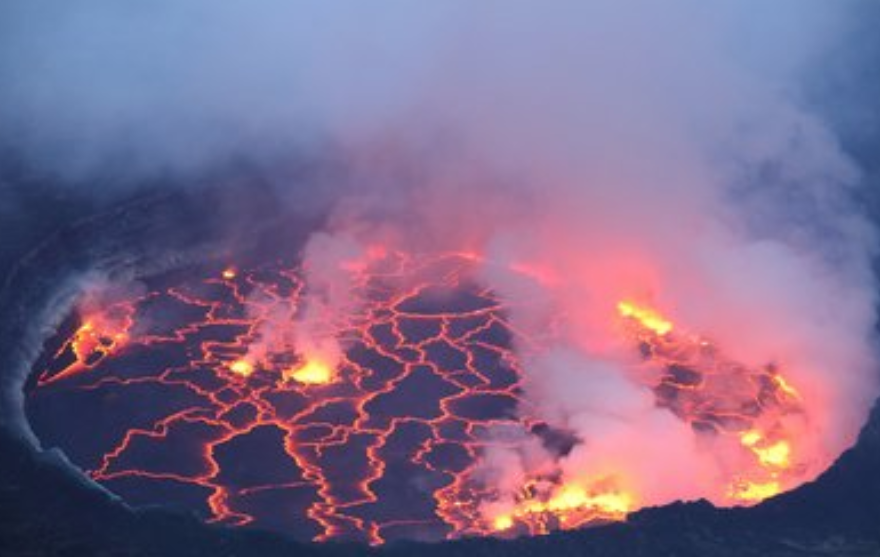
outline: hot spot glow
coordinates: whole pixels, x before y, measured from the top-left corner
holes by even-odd
[[[777,374],[772,377],[777,386],[785,393],[792,398],[798,400],[801,398],[800,393],[791,385],[790,385],[782,375]]]
[[[236,268],[232,267],[228,267],[222,271],[222,277],[227,280],[231,280],[236,278],[237,274]]]
[[[519,525],[526,529],[532,534],[543,534],[553,528],[572,529],[591,523],[617,521],[623,520],[635,507],[635,495],[619,488],[613,478],[604,478],[588,486],[572,483],[559,486],[547,497],[540,497],[533,488],[528,488],[523,491],[529,495],[523,497],[513,510],[492,518],[492,524],[495,531],[502,532]]]
[[[509,515],[503,515],[496,517],[493,521],[493,526],[495,530],[501,532],[509,529],[513,527],[514,523],[513,517]]]
[[[774,496],[780,493],[782,489],[778,481],[773,480],[761,483],[743,480],[735,481],[728,491],[728,497],[735,501],[752,504]]]
[[[61,348],[55,356],[59,356],[66,351],[71,351],[74,360],[65,368],[51,377],[41,380],[41,383],[48,383],[60,380],[93,368],[106,358],[118,352],[128,341],[128,331],[132,324],[131,316],[132,308],[128,305],[123,304],[110,308],[105,312],[99,312],[86,316],[82,323],[69,340]]]
[[[586,510],[598,511],[604,516],[618,520],[623,518],[631,510],[633,497],[628,493],[617,491],[590,493],[580,485],[566,485],[547,503],[546,508],[549,512],[564,514],[571,511]]]
[[[796,482],[804,461],[804,455],[798,454],[795,433],[785,416],[803,416],[803,399],[795,386],[788,381],[774,364],[751,368],[735,361],[727,359],[712,341],[690,333],[673,334],[673,324],[653,309],[622,300],[618,305],[620,315],[633,321],[628,332],[640,346],[649,368],[658,364],[665,370],[662,381],[673,395],[666,399],[663,390],[658,392],[662,403],[683,419],[690,422],[700,421],[718,442],[728,443],[730,438],[745,450],[745,464],[740,464],[743,468],[729,479],[725,490],[718,499],[731,502],[752,504],[776,495]],[[732,416],[715,416],[710,424],[704,424],[694,409],[725,407],[744,409]],[[762,410],[758,416],[744,410],[757,404]],[[743,421],[749,425],[748,430],[740,430],[735,426]],[[725,378],[713,376],[719,370],[725,370]]]
[[[626,318],[631,318],[637,321],[644,327],[659,335],[664,335],[672,331],[674,325],[653,309],[637,305],[629,301],[622,301],[618,303],[617,308],[620,315]]]
[[[789,458],[791,450],[787,441],[780,441],[767,447],[756,448],[754,449],[759,458],[760,462],[766,466],[781,468],[787,468],[790,464]]]
[[[740,439],[742,444],[749,449],[756,455],[763,466],[770,468],[784,469],[790,467],[791,446],[789,442],[785,440],[781,440],[774,442],[767,442],[759,431],[750,430],[743,434]]]
[[[285,372],[285,378],[291,380],[308,385],[317,385],[330,383],[333,379],[333,372],[332,368],[321,360],[309,360],[301,366],[292,370]]]
[[[246,377],[250,376],[254,371],[254,366],[249,361],[242,359],[233,362],[229,367],[230,371],[236,374],[241,376]]]

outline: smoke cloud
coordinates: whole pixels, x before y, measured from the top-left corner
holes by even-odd
[[[717,344],[730,358],[749,366],[779,365],[810,413],[791,427],[801,441],[803,480],[819,474],[853,441],[879,388],[874,338],[876,287],[871,267],[877,233],[857,202],[861,174],[808,101],[803,84],[831,45],[838,44],[853,12],[851,4],[813,1],[747,2],[527,2],[286,2],[267,0],[245,4],[196,1],[54,3],[34,0],[3,6],[0,26],[0,115],[3,145],[27,163],[77,183],[108,174],[124,187],[166,175],[195,177],[238,157],[266,167],[331,151],[344,165],[344,187],[335,193],[331,217],[305,248],[306,282],[315,286],[294,334],[339,359],[341,349],[308,326],[316,315],[353,311],[345,265],[377,246],[409,252],[470,251],[482,261],[476,278],[513,303],[510,320],[517,329],[539,338],[550,320],[565,316],[558,337],[537,351],[521,349],[524,403],[537,418],[576,437],[574,449],[561,456],[522,431],[522,444],[487,450],[481,473],[500,493],[485,509],[489,516],[506,512],[529,477],[572,484],[614,476],[645,505],[703,496],[724,503],[722,477],[738,466],[736,450],[696,436],[690,425],[659,406],[634,375],[640,361],[620,341],[616,303],[630,299],[657,309],[672,322]],[[321,194],[315,185],[276,181],[294,204]]]

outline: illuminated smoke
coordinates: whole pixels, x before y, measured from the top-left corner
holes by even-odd
[[[632,493],[638,506],[706,496],[720,505],[755,501],[795,485],[779,481],[780,471],[754,483],[736,478],[744,457],[773,462],[792,449],[765,440],[757,453],[747,432],[728,425],[725,433],[740,436],[733,444],[695,432],[694,423],[674,418],[633,375],[634,359],[614,331],[620,302],[633,299],[717,345],[736,362],[752,368],[778,367],[800,396],[807,416],[782,419],[785,439],[796,439],[797,483],[816,477],[852,442],[877,391],[876,362],[871,340],[875,297],[870,265],[876,235],[851,198],[859,176],[820,121],[798,102],[794,87],[809,50],[797,47],[767,64],[731,57],[727,23],[712,18],[750,13],[669,12],[644,6],[642,17],[632,18],[626,7],[573,8],[562,24],[557,13],[538,14],[517,5],[504,20],[483,18],[477,8],[471,26],[458,37],[458,46],[412,114],[406,113],[376,148],[374,140],[356,144],[355,181],[362,189],[341,202],[333,225],[359,235],[364,244],[393,242],[407,250],[463,249],[478,253],[488,261],[480,277],[510,303],[513,325],[534,336],[555,316],[564,316],[559,340],[526,359],[525,399],[550,426],[571,431],[578,443],[565,455],[534,447],[494,449],[485,462],[500,494],[486,505],[486,515],[509,527],[511,512],[525,519],[593,497]],[[445,141],[425,140],[417,125],[428,121],[449,133]],[[544,303],[517,307],[515,303],[537,290]],[[771,15],[781,22],[800,17],[793,11]]]
[[[346,348],[336,336],[336,332],[350,317],[358,312],[360,308],[353,294],[357,274],[365,269],[371,255],[349,237],[321,232],[312,235],[303,250],[305,291],[296,306],[286,300],[280,303],[261,293],[256,294],[255,307],[262,308],[268,305],[272,309],[257,322],[256,340],[250,345],[242,365],[252,368],[256,364],[269,365],[272,358],[295,354],[298,360],[291,364],[287,373],[288,378],[307,383],[314,382],[326,383],[332,380],[333,371],[339,364]]]
[[[29,23],[6,39],[26,53],[25,63],[5,59],[2,69],[16,87],[7,92],[2,115],[24,134],[19,146],[27,159],[66,174],[89,176],[107,168],[107,155],[132,163],[119,174],[130,180],[172,169],[189,176],[237,154],[265,163],[336,149],[346,164],[346,186],[325,229],[315,233],[303,253],[307,290],[302,308],[288,308],[265,322],[251,360],[293,346],[307,363],[313,354],[332,369],[346,347],[326,331],[358,309],[348,296],[351,266],[377,246],[409,252],[467,251],[482,262],[475,277],[508,302],[512,325],[534,338],[552,326],[558,333],[553,344],[521,353],[526,377],[523,398],[536,417],[576,439],[569,451],[552,450],[528,431],[493,433],[518,436],[522,446],[485,453],[482,474],[497,492],[482,510],[502,531],[527,518],[596,499],[622,514],[634,507],[700,497],[731,505],[730,480],[743,458],[762,459],[775,468],[788,450],[763,438],[772,432],[729,431],[733,442],[707,437],[663,406],[637,378],[642,362],[619,323],[648,315],[717,346],[727,359],[752,369],[774,368],[795,391],[806,415],[781,418],[804,481],[820,473],[852,442],[878,390],[873,342],[875,283],[870,268],[876,233],[854,201],[860,175],[805,99],[801,81],[844,25],[846,14],[829,2],[640,4],[561,2],[545,8],[529,2],[448,2],[431,7],[388,1],[385,10],[370,6],[266,3],[241,9],[207,2],[163,3],[137,14],[102,1],[48,18],[38,6],[12,10]],[[292,204],[313,194],[308,184],[287,184]],[[113,56],[121,50],[137,55],[131,60]]]

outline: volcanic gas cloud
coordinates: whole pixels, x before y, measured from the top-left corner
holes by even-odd
[[[394,538],[537,533],[617,520],[644,506],[701,498],[723,506],[753,504],[813,479],[852,443],[877,392],[872,227],[857,205],[859,174],[810,105],[801,80],[816,68],[848,16],[829,3],[682,3],[673,5],[563,2],[546,7],[524,2],[371,7],[304,6],[248,11],[196,2],[186,14],[160,2],[156,10],[175,22],[171,34],[203,15],[207,30],[173,57],[125,12],[39,24],[56,36],[91,30],[99,43],[71,47],[89,52],[112,40],[152,61],[161,82],[186,94],[171,96],[107,59],[108,85],[95,96],[121,100],[121,120],[106,118],[90,96],[68,95],[96,120],[78,123],[76,115],[50,123],[57,137],[78,137],[80,124],[95,132],[61,159],[46,163],[43,139],[24,145],[38,161],[89,174],[102,167],[93,142],[110,150],[117,126],[132,126],[128,147],[141,154],[137,176],[170,168],[184,176],[235,151],[271,161],[330,152],[343,169],[332,190],[294,181],[277,184],[290,206],[322,205],[329,215],[305,246],[291,246],[289,260],[239,269],[235,260],[212,262],[181,277],[146,277],[136,291],[91,287],[77,313],[55,340],[30,394],[30,414],[40,437],[59,443],[90,476],[133,501],[171,499],[222,523],[262,525],[316,540],[357,539],[375,543]],[[52,421],[49,402],[83,409],[107,404],[108,397],[142,409],[83,443],[60,441],[67,427]],[[52,84],[63,93],[84,92],[87,70],[74,60],[62,76],[21,69],[21,83]],[[52,115],[57,108],[28,97],[14,106]],[[133,30],[128,39],[104,32],[116,24]],[[175,116],[197,103],[189,125]]]

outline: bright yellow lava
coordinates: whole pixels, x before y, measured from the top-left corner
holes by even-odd
[[[231,280],[237,277],[237,272],[235,268],[230,267],[225,269],[222,273],[222,277],[227,280]]]
[[[504,531],[510,529],[514,524],[513,518],[509,515],[502,515],[495,518],[493,522],[493,525],[496,531]]]
[[[728,494],[732,499],[744,502],[759,502],[776,495],[781,492],[781,486],[778,481],[773,480],[763,483],[744,481],[736,482],[730,489]]]
[[[284,378],[293,380],[303,384],[312,385],[326,384],[331,382],[333,378],[333,371],[331,367],[325,363],[319,360],[310,360],[298,368],[285,372]]]
[[[755,430],[749,430],[742,434],[740,438],[742,444],[747,447],[751,447],[757,444],[761,440],[762,436],[760,432]]]
[[[773,376],[774,381],[781,390],[791,397],[796,400],[800,400],[801,398],[800,393],[789,383],[779,374]]]
[[[665,319],[662,315],[650,308],[640,306],[628,301],[622,301],[617,304],[618,313],[623,317],[635,319],[643,326],[659,335],[664,335],[673,330],[673,323]]]
[[[789,459],[791,450],[789,444],[785,441],[780,441],[767,447],[754,449],[762,464],[766,466],[781,468],[786,468],[791,464]]]
[[[788,441],[782,440],[772,443],[767,443],[760,432],[754,430],[750,430],[741,435],[740,440],[743,445],[748,448],[756,455],[763,466],[770,468],[784,469],[790,466],[791,447]]]
[[[788,440],[769,441],[763,433],[757,430],[748,430],[740,435],[740,443],[755,455],[761,467],[769,478],[765,481],[752,481],[741,479],[734,482],[728,490],[728,496],[734,500],[744,502],[758,502],[778,494],[783,490],[778,477],[792,466],[791,459],[792,447]]]
[[[252,364],[246,360],[237,360],[230,365],[229,368],[233,373],[246,377],[250,376],[253,372],[254,368]]]
[[[543,501],[530,499],[521,502],[511,512],[495,517],[492,522],[494,529],[499,532],[508,530],[518,523],[526,525],[532,530],[537,527],[539,532],[546,528],[547,517],[552,516],[558,520],[560,527],[566,529],[575,528],[587,523],[599,520],[610,521],[624,520],[635,504],[632,494],[622,491],[591,492],[582,486],[575,484],[562,485],[549,499]]]
[[[618,516],[622,519],[630,510],[632,505],[632,497],[626,492],[609,492],[594,494],[589,494],[582,486],[570,484],[564,486],[559,492],[548,501],[544,507],[539,506],[534,509],[538,512],[545,510],[550,512],[563,514],[569,511],[581,509],[594,509],[607,516]]]

